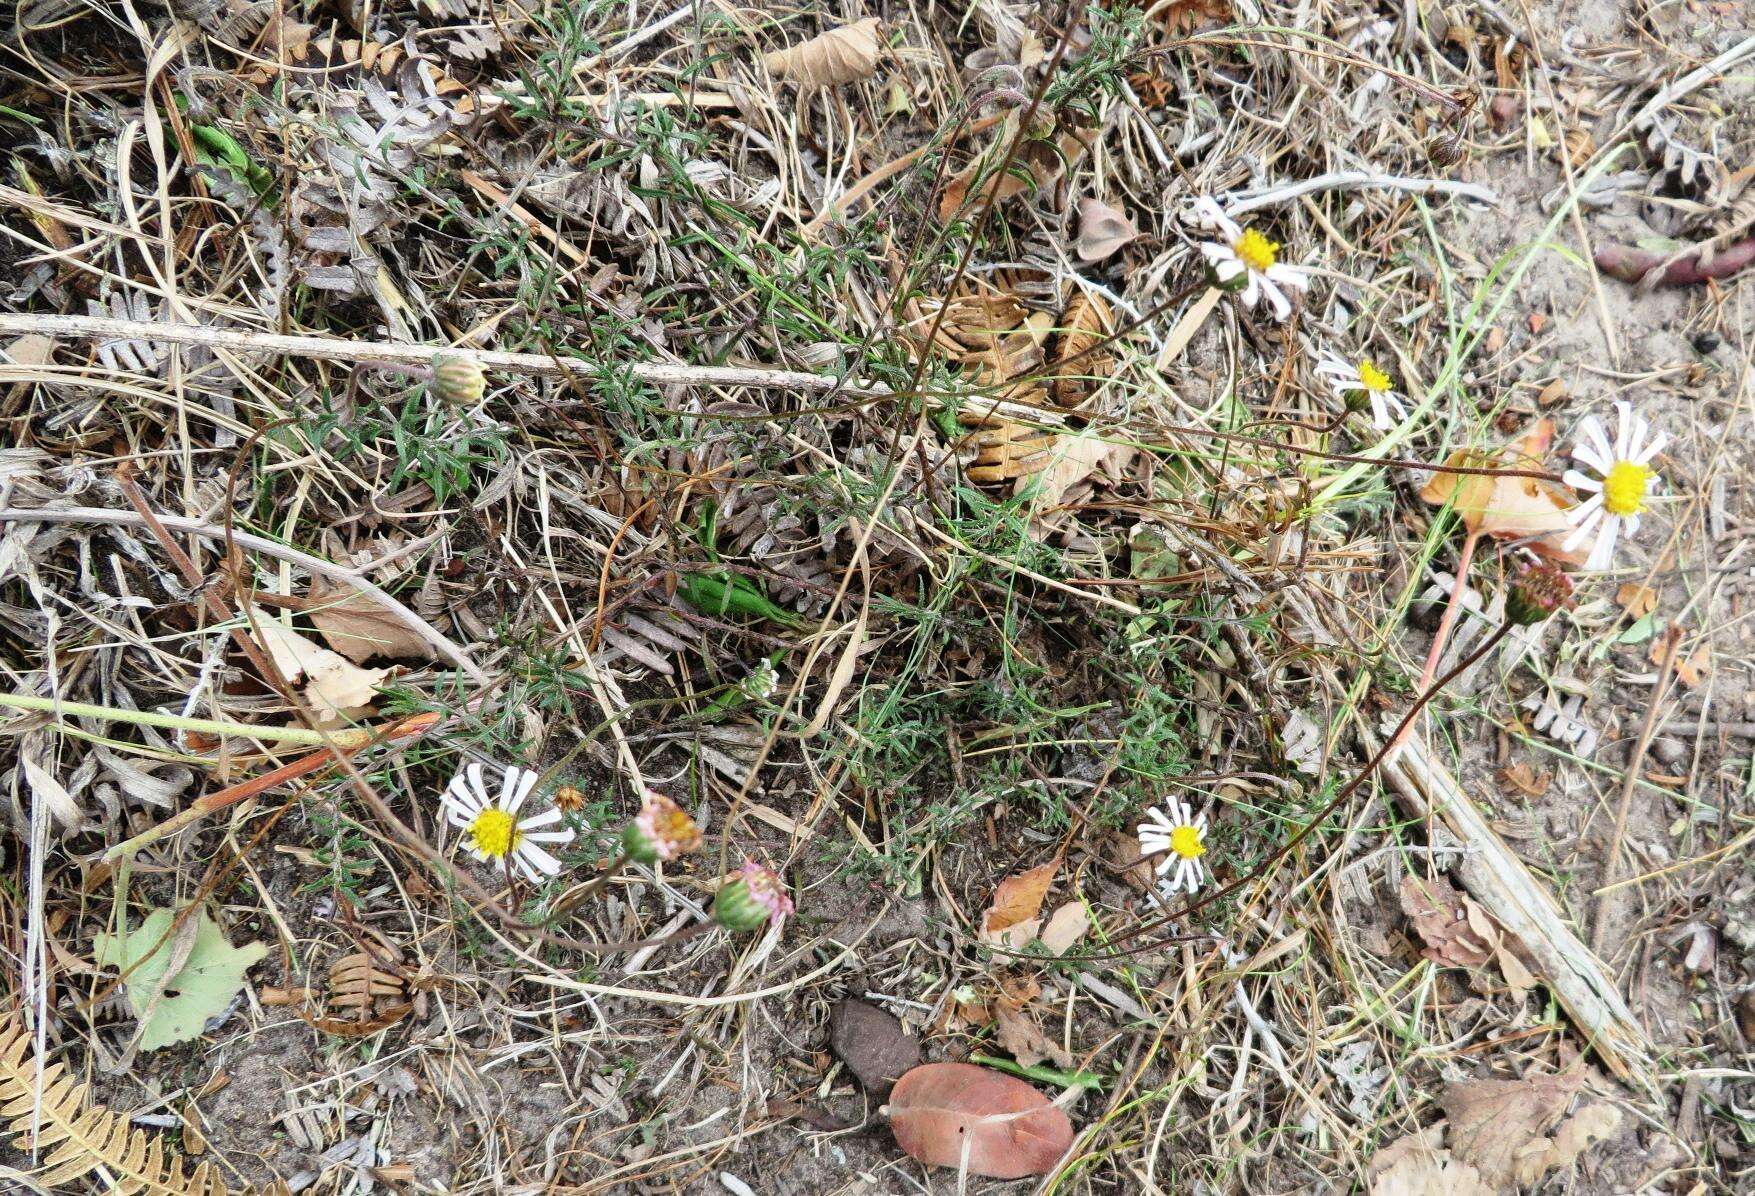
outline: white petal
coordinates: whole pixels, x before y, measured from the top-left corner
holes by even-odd
[[[514,853],[519,863],[525,867],[532,880],[540,883],[545,877],[557,874],[561,866],[559,860],[539,846],[526,839],[520,842]]]
[[[1578,427],[1581,438],[1586,439],[1595,446],[1602,461],[1612,463],[1615,459],[1614,451],[1601,420],[1592,414],[1583,419]]]
[[[1607,569],[1612,562],[1613,551],[1621,525],[1621,518],[1610,513],[1604,521],[1585,568],[1592,571]]]
[[[1374,426],[1380,430],[1387,431],[1392,430],[1397,422],[1389,408],[1389,404],[1384,394],[1377,392],[1369,392],[1372,409]]]
[[[471,762],[465,769],[465,773],[469,787],[478,801],[478,808],[485,807],[490,804],[490,800],[484,778],[484,766],[478,762]]]
[[[1266,278],[1282,287],[1290,287],[1298,289],[1307,289],[1309,281],[1306,271],[1300,268],[1280,263],[1276,263],[1266,271]]]
[[[1255,271],[1246,271],[1247,283],[1239,297],[1246,309],[1253,309],[1261,296],[1260,277]]]
[[[1645,446],[1637,452],[1633,459],[1637,464],[1646,464],[1654,458],[1667,444],[1669,440],[1669,433],[1659,430]]]
[[[1154,825],[1162,828],[1166,831],[1173,829],[1174,823],[1161,811],[1155,807],[1147,810],[1145,817]],[[1146,833],[1147,827],[1143,824],[1138,828],[1141,834]]]
[[[447,787],[442,805],[447,819],[453,825],[461,828],[469,825],[480,811],[480,806],[460,776],[453,778]]]
[[[539,778],[539,774],[531,770],[518,767],[511,767],[506,770],[499,802],[501,808],[514,815],[518,813]]]
[[[520,819],[518,824],[521,830],[527,830],[548,825],[560,820],[564,816],[559,809],[551,808],[539,814]]]
[[[1280,288],[1272,280],[1272,270],[1267,274],[1259,276],[1261,288],[1269,303],[1276,320],[1283,322],[1288,319],[1292,309],[1291,302]]]
[[[1562,477],[1566,485],[1576,490],[1592,492],[1600,492],[1604,486],[1600,480],[1591,477],[1577,470],[1567,470]]]
[[[1623,517],[1623,521],[1625,525],[1625,534],[1629,536],[1636,535],[1640,526],[1641,516],[1635,513],[1634,515]]]
[[[1208,825],[1207,815],[1203,812],[1195,818],[1193,825],[1201,832],[1203,839],[1207,829]]]
[[[1570,451],[1574,460],[1595,470],[1599,474],[1606,475],[1612,466],[1612,460],[1602,454],[1595,445],[1582,439]]]
[[[521,839],[535,842],[564,844],[572,841],[575,836],[574,832],[569,828],[558,831],[548,831],[522,832]]]
[[[1632,430],[1631,403],[1625,400],[1619,400],[1614,404],[1618,414],[1618,423],[1614,449],[1615,460],[1628,460],[1630,435]]]

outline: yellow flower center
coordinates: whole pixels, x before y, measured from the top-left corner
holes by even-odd
[[[1170,845],[1172,852],[1183,859],[1191,860],[1201,857],[1206,851],[1199,830],[1193,826],[1177,826],[1171,833]]]
[[[1630,461],[1617,461],[1610,469],[1604,481],[1603,489],[1605,509],[1613,515],[1628,517],[1639,514],[1645,509],[1645,499],[1655,472],[1645,465]]]
[[[503,857],[515,847],[520,836],[514,815],[497,808],[486,808],[475,817],[467,832],[480,852],[492,858]]]
[[[1232,247],[1234,253],[1249,269],[1258,273],[1264,273],[1275,264],[1280,245],[1253,228],[1245,231],[1240,239],[1235,242]]]
[[[1387,373],[1378,368],[1371,360],[1361,360],[1358,366],[1358,375],[1360,383],[1367,392],[1382,393],[1391,389],[1391,380]]]

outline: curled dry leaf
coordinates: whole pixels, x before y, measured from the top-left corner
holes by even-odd
[[[1433,1155],[1405,1157],[1375,1177],[1370,1186],[1370,1196],[1498,1196],[1498,1190],[1485,1182],[1476,1168],[1450,1158],[1444,1151]]]
[[[1005,946],[1017,950],[1036,937],[1041,925],[1041,906],[1059,868],[1060,860],[1056,858],[1041,866],[1009,877],[1000,883],[983,917],[978,934],[979,941],[985,944]]]
[[[1035,1088],[1019,1079],[967,1063],[932,1063],[912,1069],[897,1084],[884,1110],[900,1148],[927,1166],[965,1168],[971,1174],[1000,1179],[1013,1179],[1048,1173],[1066,1153],[1075,1137],[1069,1118]]]
[[[437,654],[427,640],[366,594],[348,587],[331,585],[320,578],[312,582],[308,597],[311,604],[306,613],[330,647],[358,665],[375,656],[401,660],[434,660]]]
[[[378,688],[389,675],[388,669],[363,669],[337,653],[322,647],[290,629],[259,608],[252,608],[264,642],[275,665],[289,683],[297,685],[303,680],[302,695],[321,723],[341,723],[367,708],[376,697]]]
[[[1009,168],[1002,173],[998,168],[1006,159],[1007,148],[1018,134],[1017,114],[1015,110],[1001,126],[999,137],[982,155],[947,182],[939,204],[938,217],[943,224],[974,213],[990,198],[994,206],[1030,191],[1050,187],[1061,179],[1069,165],[1077,162],[1087,149],[1086,136],[1069,129],[1043,136],[1028,137],[1011,157]]]
[[[1091,925],[1089,914],[1083,901],[1069,901],[1057,908],[1040,931],[1039,938],[1046,950],[1055,955],[1063,955],[1080,941],[1088,931]]]
[[[1619,1132],[1622,1122],[1622,1114],[1615,1106],[1602,1102],[1595,1102],[1584,1106],[1560,1126],[1551,1138],[1538,1139],[1518,1156],[1516,1182],[1520,1185],[1532,1185],[1540,1181],[1549,1171],[1574,1165],[1582,1153],[1595,1143],[1609,1139]]]
[[[1088,263],[1100,261],[1112,255],[1140,235],[1137,227],[1120,211],[1094,198],[1086,197],[1080,199],[1078,208],[1080,225],[1075,251],[1080,260]]]
[[[1566,491],[1541,479],[1521,476],[1504,477],[1436,472],[1420,491],[1421,498],[1435,506],[1451,503],[1468,530],[1501,539],[1525,541],[1532,551],[1569,564],[1582,565],[1588,556],[1589,544],[1569,550],[1561,546],[1572,527],[1565,513],[1574,503]],[[1445,466],[1470,468],[1538,470],[1553,438],[1554,421],[1543,418],[1515,442],[1496,450],[1460,450],[1446,459]]]
[[[1474,1166],[1491,1186],[1508,1189],[1516,1180],[1526,1154],[1543,1151],[1550,1144],[1544,1136],[1558,1120],[1582,1084],[1582,1074],[1560,1075],[1538,1075],[1516,1081],[1482,1080],[1450,1083],[1439,1099],[1449,1122],[1449,1148],[1455,1156]]]
[[[1051,453],[1057,439],[1054,435],[997,418],[983,418],[964,413],[960,417],[964,422],[978,424],[964,443],[973,447],[976,454],[974,463],[967,468],[969,481],[982,484],[1030,478],[1048,468],[1053,460]]]
[[[880,49],[880,21],[876,18],[867,18],[852,24],[829,30],[798,45],[766,54],[764,60],[769,71],[777,77],[798,83],[802,88],[820,88],[838,86],[870,77],[875,71]]]
[[[1109,373],[1113,364],[1112,354],[1096,347],[1113,333],[1112,311],[1103,296],[1078,290],[1062,316],[1052,352],[1054,378],[1051,387],[1052,398],[1061,406],[1076,407],[1083,403]]]
[[[1509,986],[1521,996],[1537,983],[1519,953],[1521,947],[1478,902],[1461,893],[1442,877],[1428,879],[1409,876],[1403,879],[1400,892],[1403,909],[1426,944],[1425,957],[1446,966],[1477,968],[1496,960]]]

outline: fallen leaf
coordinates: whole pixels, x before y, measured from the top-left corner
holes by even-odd
[[[1443,877],[1428,879],[1408,875],[1401,881],[1400,896],[1403,909],[1426,944],[1424,956],[1443,965],[1473,968],[1483,965],[1493,956],[1493,943],[1481,937],[1468,918],[1467,899]]]
[[[1628,582],[1618,587],[1615,596],[1615,603],[1633,619],[1641,619],[1653,613],[1657,607],[1658,595],[1652,588],[1638,583]]]
[[[1055,437],[1047,467],[1038,474],[1019,477],[1014,484],[1014,495],[1033,485],[1039,486],[1034,495],[1033,509],[1041,511],[1061,505],[1070,489],[1104,467],[1124,468],[1137,452],[1132,446],[1112,444],[1092,435]]]
[[[1058,871],[1061,862],[1058,857],[1043,865],[1007,878],[998,886],[988,908],[983,915],[978,937],[981,943],[1020,949],[1035,937],[1040,927],[1040,911],[1044,898]]]
[[[844,999],[834,1007],[830,1016],[830,1046],[866,1090],[881,1098],[888,1095],[898,1078],[921,1063],[921,1050],[918,1040],[908,1033],[899,1020],[878,1006],[856,999]]]
[[[1545,385],[1536,397],[1537,404],[1542,407],[1552,406],[1568,398],[1568,392],[1564,381],[1559,378],[1555,378]]]
[[[1083,938],[1091,924],[1086,906],[1081,901],[1070,901],[1056,909],[1040,932],[1039,939],[1048,952],[1056,956],[1063,955]]]
[[[1019,134],[1016,111],[1003,123],[993,145],[966,168],[947,181],[938,208],[939,221],[946,224],[976,210],[990,198],[994,206],[1022,194],[1048,187],[1059,181],[1069,165],[1077,162],[1087,150],[1086,137],[1068,129],[1045,137],[1028,136],[1012,156],[1008,169],[1002,173],[997,169],[1006,159],[1007,148]]]
[[[329,646],[358,665],[374,656],[402,660],[433,660],[437,658],[433,647],[420,634],[366,594],[350,587],[333,586],[319,578],[312,583],[308,595],[311,605],[305,612]]]
[[[363,669],[337,653],[322,647],[290,629],[259,608],[252,608],[257,626],[261,628],[264,643],[275,665],[289,683],[298,684],[303,679],[302,695],[322,723],[344,722],[366,708],[375,700],[378,688],[389,675],[388,669]]]
[[[1377,1176],[1369,1187],[1370,1196],[1498,1196],[1498,1190],[1486,1183],[1476,1168],[1451,1158],[1444,1151],[1432,1156],[1405,1158]]]
[[[1401,1137],[1379,1148],[1368,1161],[1366,1169],[1368,1178],[1374,1178],[1409,1158],[1430,1159],[1436,1156],[1443,1156],[1443,1138],[1446,1122],[1440,1121],[1433,1125]]]
[[[1535,1140],[1517,1159],[1516,1182],[1520,1185],[1534,1185],[1550,1171],[1574,1165],[1582,1153],[1595,1143],[1609,1139],[1619,1132],[1622,1122],[1622,1113],[1615,1106],[1602,1102],[1595,1102],[1583,1106],[1570,1118],[1561,1125],[1551,1138]]]
[[[1540,478],[1436,472],[1420,491],[1421,498],[1435,506],[1450,503],[1468,530],[1497,538],[1525,541],[1531,550],[1563,562],[1581,566],[1588,557],[1588,544],[1569,550],[1560,546],[1572,529],[1565,513],[1573,504],[1565,492]],[[1459,450],[1444,462],[1451,467],[1534,470],[1542,468],[1542,459],[1552,441],[1554,421],[1543,418],[1515,442],[1496,450]]]
[[[1514,789],[1530,797],[1540,797],[1547,791],[1553,781],[1553,774],[1549,772],[1537,773],[1531,765],[1526,762],[1518,762],[1499,770],[1496,776],[1503,786]]]
[[[18,759],[20,769],[33,797],[46,807],[54,820],[62,825],[70,833],[83,825],[84,815],[77,802],[54,776],[29,756],[21,752]]]
[[[1233,11],[1232,0],[1168,0],[1167,4],[1155,9],[1159,20],[1167,31],[1174,35],[1191,33],[1203,27],[1224,24],[1229,21]]]
[[[1080,199],[1078,207],[1080,230],[1075,245],[1075,253],[1081,261],[1089,263],[1100,261],[1112,255],[1139,236],[1138,228],[1120,211],[1094,198],[1085,197]]]
[[[1711,658],[1709,645],[1703,642],[1687,658],[1677,655],[1673,666],[1679,682],[1689,688],[1697,688],[1710,668]],[[1664,634],[1653,638],[1648,656],[1653,664],[1661,666],[1671,640],[1678,639],[1684,634],[1681,628],[1672,626]]]
[[[765,54],[764,60],[769,71],[778,78],[795,82],[803,88],[819,88],[837,86],[870,77],[875,71],[880,49],[880,21],[876,18],[866,18],[852,24],[832,29],[795,46]]]
[[[899,1080],[884,1111],[900,1148],[923,1165],[966,1169],[970,1174],[999,1179],[1013,1179],[1048,1173],[1059,1161],[1073,1143],[1074,1133],[1068,1116],[1032,1086],[1013,1077],[965,1063],[931,1063],[913,1069]]]
[[[1071,1068],[1073,1061],[1071,1055],[1046,1035],[1029,1008],[1002,999],[994,1006],[996,1043],[1024,1067],[1032,1067],[1046,1060],[1061,1068]]]
[[[244,985],[244,972],[267,953],[267,944],[256,942],[233,948],[222,930],[204,908],[183,923],[193,929],[179,952],[176,935],[171,934],[175,912],[164,908],[152,910],[136,930],[120,935],[99,935],[93,948],[97,963],[127,972],[124,987],[132,1010],[143,1021],[138,1041],[139,1050],[150,1051],[199,1037],[206,1022],[225,1011]],[[175,957],[184,954],[180,965]]]
[[[1055,402],[1064,407],[1079,407],[1110,373],[1113,365],[1113,354],[1097,348],[1114,331],[1111,308],[1101,295],[1079,289],[1062,314],[1052,353],[1054,374],[1049,391]]]
[[[1582,1073],[1561,1076],[1539,1075],[1516,1081],[1482,1080],[1449,1083],[1438,1100],[1450,1122],[1449,1148],[1456,1157],[1474,1166],[1488,1184],[1501,1188],[1510,1187],[1517,1179],[1525,1153],[1546,1148],[1545,1134],[1558,1120],[1582,1084]]]

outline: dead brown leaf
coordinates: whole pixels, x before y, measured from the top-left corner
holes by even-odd
[[[1069,901],[1055,910],[1041,930],[1039,939],[1048,952],[1056,956],[1063,955],[1081,940],[1088,931],[1091,924],[1085,904],[1080,901]]]
[[[1038,867],[1009,877],[1000,883],[982,919],[978,934],[979,941],[985,944],[1004,946],[1014,950],[1020,949],[1035,937],[1041,925],[1041,906],[1061,864],[1057,858]]]
[[[1113,317],[1109,305],[1100,295],[1079,289],[1062,315],[1052,354],[1055,376],[1051,385],[1051,394],[1055,402],[1065,407],[1076,407],[1083,403],[1109,373],[1113,364],[1113,355],[1097,348],[1113,332]]]
[[[1627,582],[1618,587],[1615,596],[1616,604],[1631,618],[1637,620],[1653,613],[1657,607],[1658,595],[1652,588],[1635,582]]]
[[[1497,538],[1525,541],[1531,550],[1563,562],[1581,566],[1588,557],[1588,545],[1568,550],[1560,546],[1572,527],[1564,512],[1574,504],[1566,492],[1541,479],[1521,476],[1501,477],[1473,474],[1435,473],[1419,493],[1424,501],[1438,506],[1450,503],[1468,530]],[[1552,442],[1554,421],[1543,418],[1515,442],[1496,450],[1459,450],[1444,462],[1452,467],[1533,470],[1542,468],[1542,460]]]
[[[1488,1184],[1505,1189],[1517,1181],[1525,1156],[1546,1150],[1551,1143],[1543,1136],[1555,1125],[1583,1083],[1581,1071],[1566,1075],[1536,1075],[1517,1081],[1483,1080],[1457,1082],[1447,1085],[1438,1101],[1449,1119],[1449,1149],[1459,1159],[1474,1166]]]
[[[995,206],[1025,193],[1053,186],[1063,177],[1068,166],[1080,160],[1087,148],[1087,137],[1071,129],[1026,138],[1011,158],[1009,167],[1001,174],[998,166],[1006,160],[1007,148],[1018,135],[1018,123],[1015,111],[1000,127],[996,141],[970,165],[947,181],[937,212],[941,223],[947,224],[963,216],[971,215],[990,198]]]
[[[1079,231],[1074,250],[1080,260],[1089,263],[1101,261],[1111,256],[1139,236],[1138,228],[1124,213],[1094,198],[1084,196],[1078,203]]]
[[[1571,1118],[1562,1123],[1551,1138],[1538,1139],[1518,1157],[1516,1181],[1519,1185],[1534,1185],[1550,1171],[1574,1165],[1582,1153],[1595,1143],[1609,1139],[1619,1132],[1622,1122],[1622,1113],[1614,1106],[1601,1101],[1582,1106]]]
[[[1158,18],[1167,32],[1173,35],[1182,35],[1194,32],[1200,29],[1228,23],[1234,10],[1231,0],[1169,0],[1168,4],[1158,10]]]
[[[1689,688],[1698,687],[1711,667],[1710,646],[1703,641],[1686,659],[1678,654],[1673,665],[1677,679],[1683,685]],[[1686,633],[1680,626],[1673,626],[1661,634],[1653,637],[1649,652],[1649,658],[1653,664],[1661,666],[1669,649],[1671,641],[1680,639]]]
[[[867,18],[852,24],[829,30],[809,40],[786,49],[765,54],[764,61],[769,71],[778,78],[794,82],[807,89],[838,86],[870,77],[875,71],[881,46],[880,33],[881,22],[876,18]]]
[[[1434,1155],[1405,1158],[1378,1175],[1371,1184],[1369,1196],[1498,1196],[1497,1190],[1484,1181],[1476,1168],[1451,1158],[1445,1151]]]
[[[1061,1068],[1070,1068],[1073,1063],[1072,1056],[1053,1040],[1046,1036],[1033,1014],[1024,1006],[1001,999],[995,1006],[995,1042],[1022,1066],[1031,1067],[1046,1060]]]
[[[363,669],[337,653],[322,647],[290,629],[259,608],[252,608],[266,647],[275,665],[289,683],[296,684],[303,680],[301,693],[321,723],[337,723],[347,721],[366,710],[376,698],[378,688],[389,675],[389,669]]]
[[[1426,944],[1424,957],[1445,965],[1472,968],[1484,965],[1493,955],[1492,944],[1478,935],[1468,916],[1468,899],[1443,877],[1428,879],[1409,875],[1401,881],[1400,896],[1403,909]]]
[[[1517,762],[1499,770],[1496,775],[1501,784],[1507,788],[1514,789],[1530,797],[1539,797],[1546,793],[1553,780],[1553,773],[1544,771],[1538,774],[1528,762]]]
[[[403,660],[433,660],[438,657],[431,645],[418,633],[364,593],[348,587],[330,585],[320,578],[313,581],[308,596],[306,615],[331,647],[358,665],[374,656]]]

